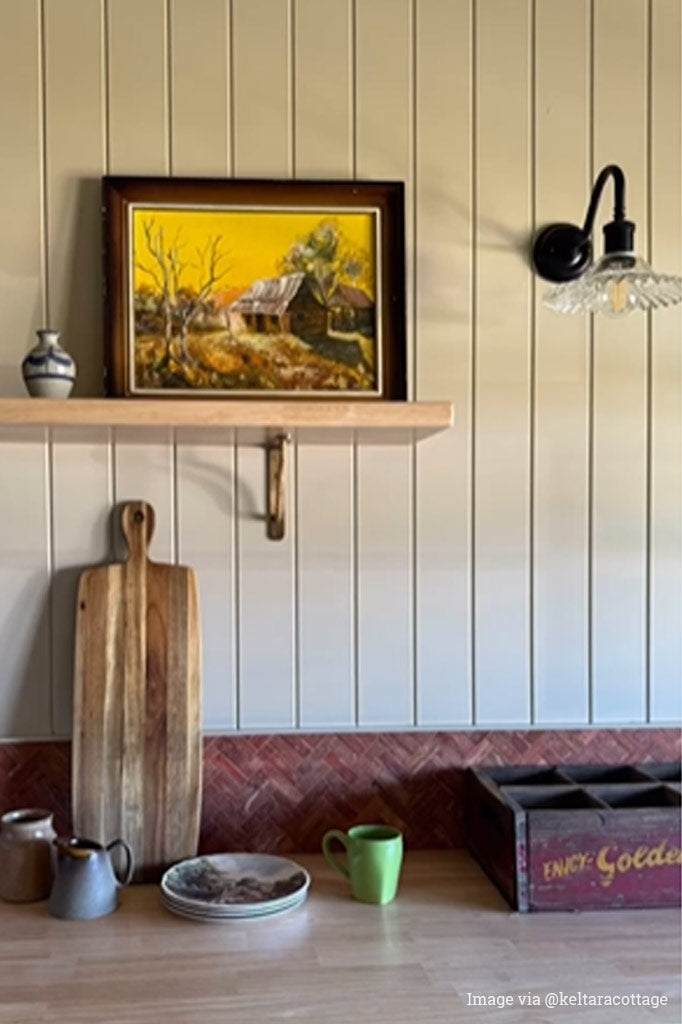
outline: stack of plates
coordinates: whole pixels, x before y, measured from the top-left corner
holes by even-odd
[[[300,905],[306,898],[311,879],[307,871],[293,861],[278,856],[250,853],[204,855],[177,863],[165,873],[160,883],[162,904],[170,911],[183,917],[199,921],[221,921],[268,916]]]

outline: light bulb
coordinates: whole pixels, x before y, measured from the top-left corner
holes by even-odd
[[[637,296],[629,280],[616,277],[605,281],[599,299],[599,311],[611,317],[620,317],[628,314],[638,307]]]

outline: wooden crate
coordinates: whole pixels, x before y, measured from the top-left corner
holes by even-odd
[[[649,764],[628,766],[587,765],[540,767],[475,767],[468,770],[466,792],[466,830],[469,849],[512,906],[520,911],[567,910],[679,906],[681,902],[680,764]]]

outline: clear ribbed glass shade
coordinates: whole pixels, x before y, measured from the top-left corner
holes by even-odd
[[[658,274],[644,261],[630,254],[606,254],[582,276],[574,281],[558,285],[548,291],[543,300],[544,304],[555,311],[563,313],[604,313],[611,316],[625,315],[636,309],[646,310],[682,303],[682,278],[674,275]]]

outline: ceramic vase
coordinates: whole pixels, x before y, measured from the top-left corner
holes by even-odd
[[[54,842],[56,835],[53,826],[53,815],[45,809],[31,808],[7,812],[0,819],[0,897],[6,901],[25,902],[45,899],[49,896],[54,876]]]
[[[74,360],[62,347],[59,342],[59,332],[51,329],[41,329],[36,332],[38,337],[38,342],[29,352],[22,362],[22,373],[27,390],[32,397],[65,398],[69,395],[76,380],[76,366]]]

